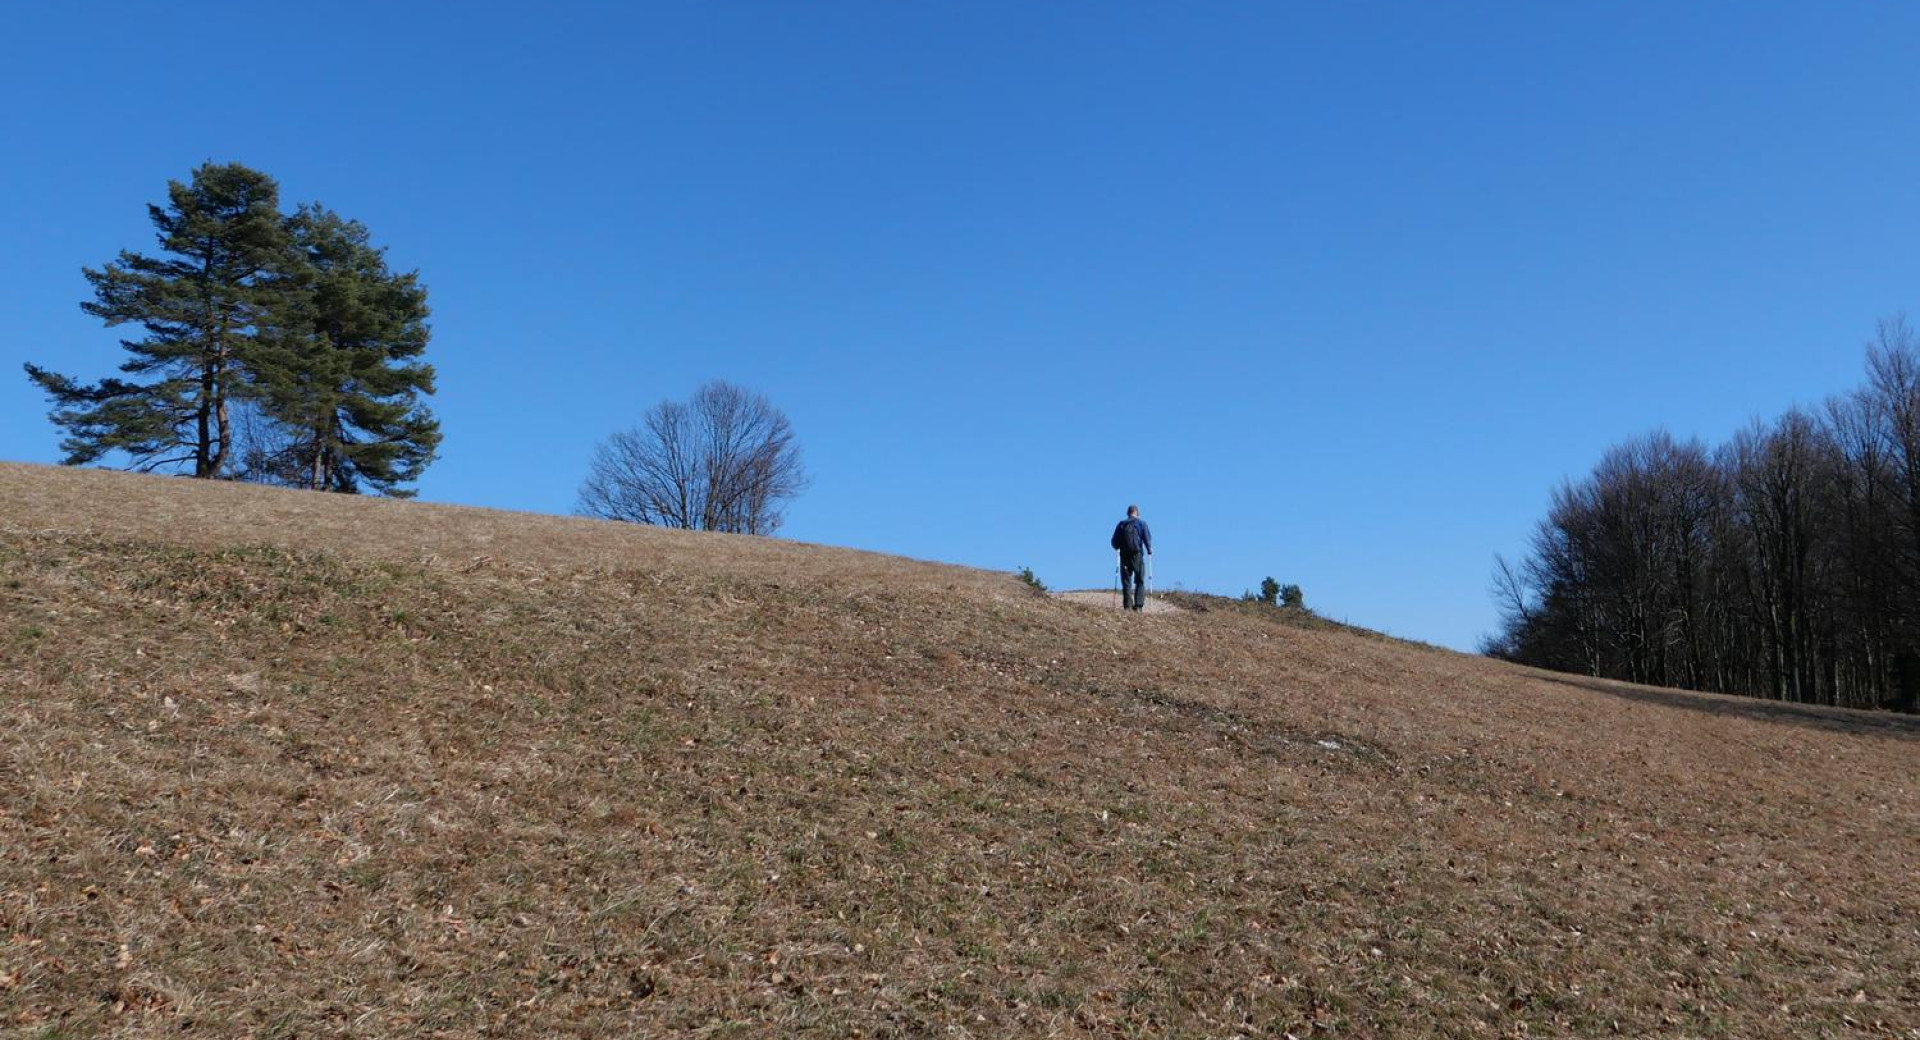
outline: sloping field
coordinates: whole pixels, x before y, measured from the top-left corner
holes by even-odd
[[[1143,619],[1046,599],[1007,576],[788,543],[174,480],[0,465],[0,1033],[22,1036],[861,1036],[1920,1036],[1920,725],[1909,719],[1797,708],[1560,677],[1322,628],[1227,604]]]

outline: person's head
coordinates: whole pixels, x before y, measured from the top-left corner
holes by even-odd
[[[1129,518],[1137,518],[1139,514],[1139,507],[1136,505],[1129,505],[1127,508],[1126,513]]]

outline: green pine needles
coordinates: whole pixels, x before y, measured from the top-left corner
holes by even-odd
[[[130,356],[120,367],[123,376],[88,385],[30,364],[26,373],[53,401],[52,420],[64,430],[65,463],[79,465],[122,456],[129,468],[333,491],[403,495],[434,457],[441,433],[421,397],[433,394],[433,368],[421,360],[429,338],[427,295],[416,273],[393,273],[364,226],[313,204],[283,216],[274,179],[237,163],[196,168],[189,184],[170,182],[167,206],[148,207],[163,255],[158,258],[127,251],[100,269],[84,270],[95,296],[81,307],[110,326],[136,326],[145,334],[121,341]]]

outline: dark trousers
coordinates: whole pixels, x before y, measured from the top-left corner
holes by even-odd
[[[1146,553],[1128,553],[1123,551],[1120,555],[1121,581],[1123,609],[1141,610],[1144,605],[1144,585],[1146,565]]]

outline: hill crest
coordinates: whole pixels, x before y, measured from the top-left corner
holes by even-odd
[[[1907,881],[1920,845],[1913,720],[1640,688],[1556,675],[1218,608],[1143,620],[1049,601],[1005,575],[792,543],[97,472],[0,464],[0,1012],[8,1027],[52,1034],[373,1035],[1206,1035],[1357,1034],[1908,1035],[1920,1026],[1920,899]]]

